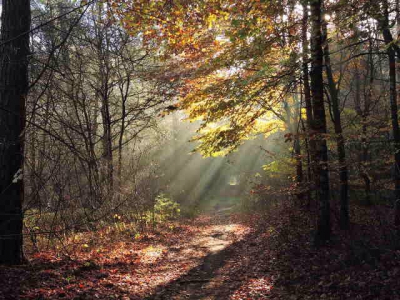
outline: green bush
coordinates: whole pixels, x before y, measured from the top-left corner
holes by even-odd
[[[156,198],[156,200],[154,208],[154,212],[160,222],[163,222],[177,218],[180,214],[180,207],[179,203],[178,203],[164,194],[159,194]]]

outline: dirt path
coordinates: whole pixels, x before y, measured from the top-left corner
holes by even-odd
[[[230,224],[228,216],[221,211],[213,215],[212,219],[214,223],[221,223],[218,225],[210,225],[206,230],[202,231],[204,233],[192,241],[179,247],[178,252],[182,254],[181,248],[185,249],[186,254],[193,253],[192,259],[196,259],[198,254],[199,249],[205,254],[202,259],[198,261],[198,265],[183,276],[161,288],[153,295],[145,299],[149,300],[174,299],[174,300],[189,299],[200,299],[204,300],[219,299],[231,289],[232,278],[228,278],[220,268],[230,261],[233,248],[237,246],[240,242],[244,232],[243,227],[239,229],[239,225],[234,224]]]
[[[14,267],[1,266],[0,271],[0,300],[45,300],[64,299],[167,300],[193,299],[204,300],[298,300],[329,299],[333,300],[350,299],[400,299],[398,280],[400,255],[398,251],[383,252],[380,257],[361,257],[351,248],[345,248],[346,244],[338,243],[318,250],[310,244],[308,220],[301,211],[296,215],[283,211],[265,216],[249,215],[245,217],[225,214],[203,215],[191,221],[177,222],[138,238],[129,231],[119,235],[106,234],[102,231],[88,232],[80,240],[84,247],[71,258],[58,257],[56,252],[42,252],[27,265]],[[356,235],[348,237],[353,244]],[[89,245],[91,240],[98,240],[97,244]]]
[[[0,279],[0,299],[119,299],[123,300],[164,299],[168,300],[191,299],[241,299],[235,295],[254,278],[262,277],[253,265],[259,265],[254,256],[259,247],[253,242],[254,230],[239,219],[221,210],[217,213],[201,216],[192,221],[174,224],[157,232],[135,238],[128,232],[123,235],[115,236],[106,233],[97,244],[89,246],[91,235],[101,236],[102,232],[98,233],[89,232],[87,236],[81,238],[81,242],[87,246],[76,252],[74,259],[61,258],[52,252],[43,252],[28,265],[16,268],[0,269],[0,277],[10,279],[2,284]],[[16,285],[19,289],[12,289]]]

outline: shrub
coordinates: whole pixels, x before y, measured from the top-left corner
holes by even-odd
[[[166,195],[162,193],[156,197],[156,199],[154,208],[154,212],[160,222],[163,222],[177,218],[180,214],[180,206],[177,202],[170,198]]]

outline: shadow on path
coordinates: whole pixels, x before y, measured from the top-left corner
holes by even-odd
[[[186,274],[175,280],[165,285],[158,287],[156,291],[144,300],[151,300],[172,299],[176,300],[181,299],[228,299],[229,295],[241,285],[243,281],[236,278],[232,278],[232,274],[228,275],[220,272],[221,268],[232,259],[235,249],[240,248],[247,242],[245,237],[244,239],[233,243],[221,250],[212,250],[203,260],[198,266],[192,269]],[[218,246],[218,240],[224,240],[226,237],[224,233],[216,232],[209,237],[215,239]]]

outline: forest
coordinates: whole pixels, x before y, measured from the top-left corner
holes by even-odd
[[[66,299],[177,300],[182,299],[213,300],[400,299],[400,130],[399,123],[400,75],[400,0],[0,0],[0,299]]]

